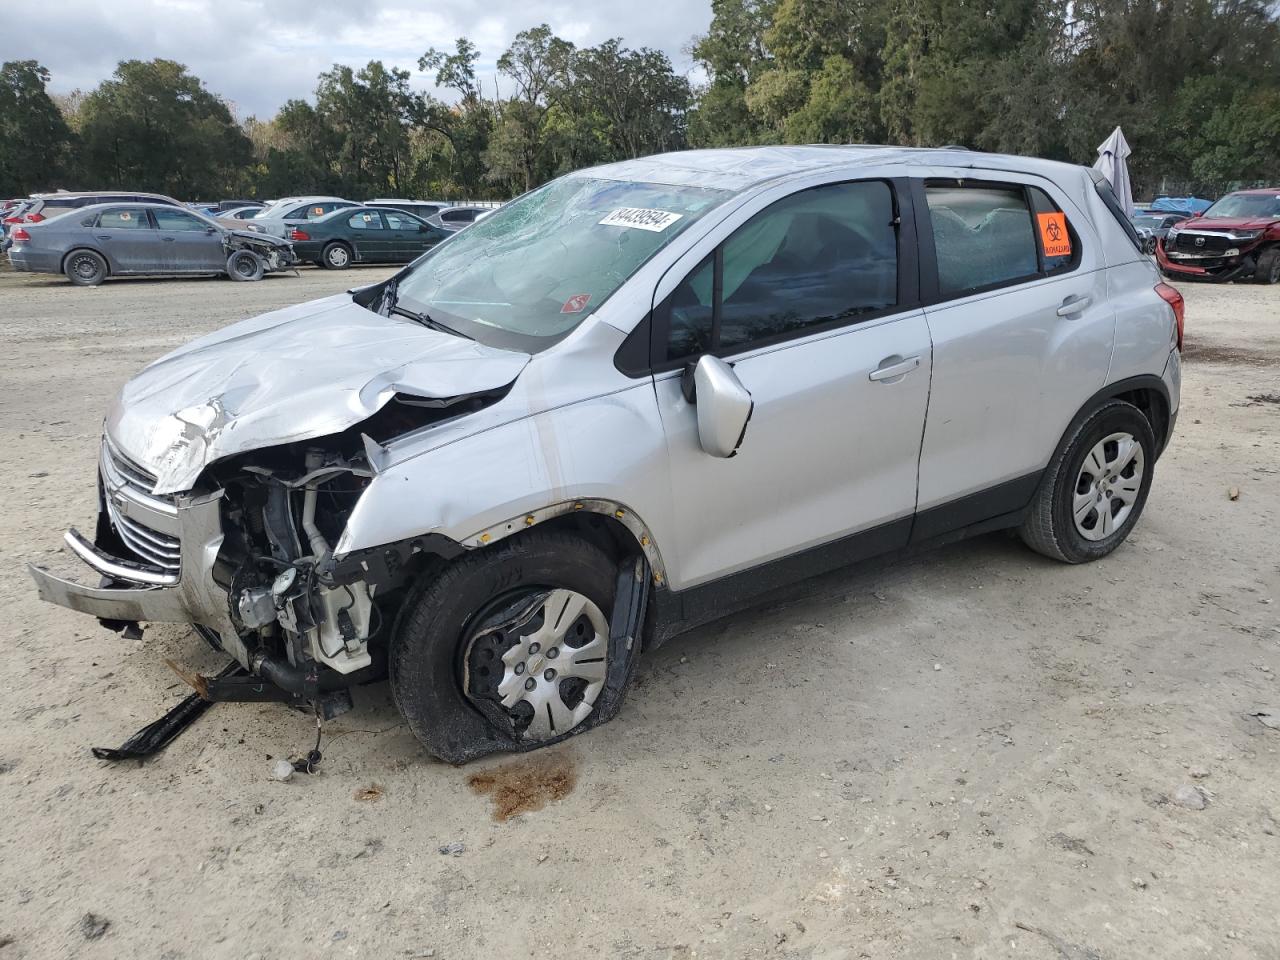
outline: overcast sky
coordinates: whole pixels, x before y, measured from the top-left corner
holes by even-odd
[[[583,46],[619,35],[628,47],[650,46],[666,51],[678,72],[692,69],[685,50],[691,37],[708,29],[711,0],[417,0],[67,0],[0,0],[0,61],[35,58],[51,71],[51,92],[88,91],[112,73],[118,60],[163,57],[185,63],[211,90],[233,103],[240,118],[253,115],[267,120],[286,99],[312,96],[317,75],[337,62],[359,67],[374,58],[412,71],[415,89],[432,90],[434,78],[417,71],[417,59],[429,47],[452,49],[455,37],[466,36],[479,46],[486,93],[493,91],[493,64],[517,32],[546,21],[557,35]]]

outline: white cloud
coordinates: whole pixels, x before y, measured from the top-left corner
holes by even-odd
[[[473,0],[437,0],[427,8],[418,0],[374,0],[354,5],[345,0],[112,0],[51,0],[40,5],[0,0],[0,60],[36,59],[51,71],[53,92],[88,91],[112,73],[119,60],[163,57],[184,63],[214,91],[235,105],[240,115],[271,116],[286,99],[311,97],[317,74],[337,63],[358,67],[374,59],[412,71],[415,88],[432,91],[434,78],[418,71],[417,60],[428,48],[451,49],[456,38],[464,35],[478,45],[485,91],[492,91],[494,63],[518,31],[546,22],[560,36],[586,46],[619,35],[627,46],[664,49],[680,72],[692,70],[685,48],[691,35],[705,31],[710,21],[710,0],[652,0],[644,4],[623,0],[587,4],[545,0],[489,0],[480,6]]]

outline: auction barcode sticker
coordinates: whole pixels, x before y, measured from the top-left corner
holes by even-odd
[[[639,229],[655,232],[661,232],[683,216],[681,214],[646,208],[619,208],[609,213],[599,224]]]

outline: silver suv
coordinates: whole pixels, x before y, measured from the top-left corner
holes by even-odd
[[[100,510],[93,538],[69,531],[65,542],[104,581],[87,587],[32,568],[42,597],[122,626],[140,621],[188,621],[254,676],[243,684],[207,677],[200,686],[210,699],[278,699],[333,714],[351,705],[351,688],[386,674],[407,724],[432,753],[452,762],[555,742],[614,716],[643,649],[760,599],[766,590],[855,560],[1001,528],[1017,528],[1030,548],[1067,563],[1097,560],[1118,547],[1138,520],[1179,407],[1182,298],[1159,277],[1106,183],[1083,167],[1008,156],[872,147],[777,147],[673,153],[581,171],[547,184],[458,233],[386,282],[236,323],[156,361],[126,385],[107,416],[100,458]]]

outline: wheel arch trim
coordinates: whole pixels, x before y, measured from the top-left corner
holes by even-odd
[[[654,584],[661,585],[666,582],[666,572],[661,553],[649,527],[637,513],[625,504],[612,500],[600,498],[579,498],[561,501],[519,514],[506,520],[488,526],[460,539],[463,548],[472,549],[488,547],[516,534],[534,529],[547,522],[561,517],[580,514],[595,514],[615,520],[631,534],[637,551],[645,557],[650,567]]]
[[[1076,429],[1103,404],[1111,400],[1123,400],[1128,396],[1143,392],[1153,393],[1163,405],[1161,412],[1163,423],[1152,422],[1150,413],[1139,405],[1139,410],[1148,418],[1157,441],[1157,458],[1167,444],[1172,428],[1170,413],[1172,406],[1168,385],[1161,377],[1150,374],[1142,374],[1109,383],[1094,394],[1083,404],[1067,424],[1054,450],[1054,455],[1061,451]]]

